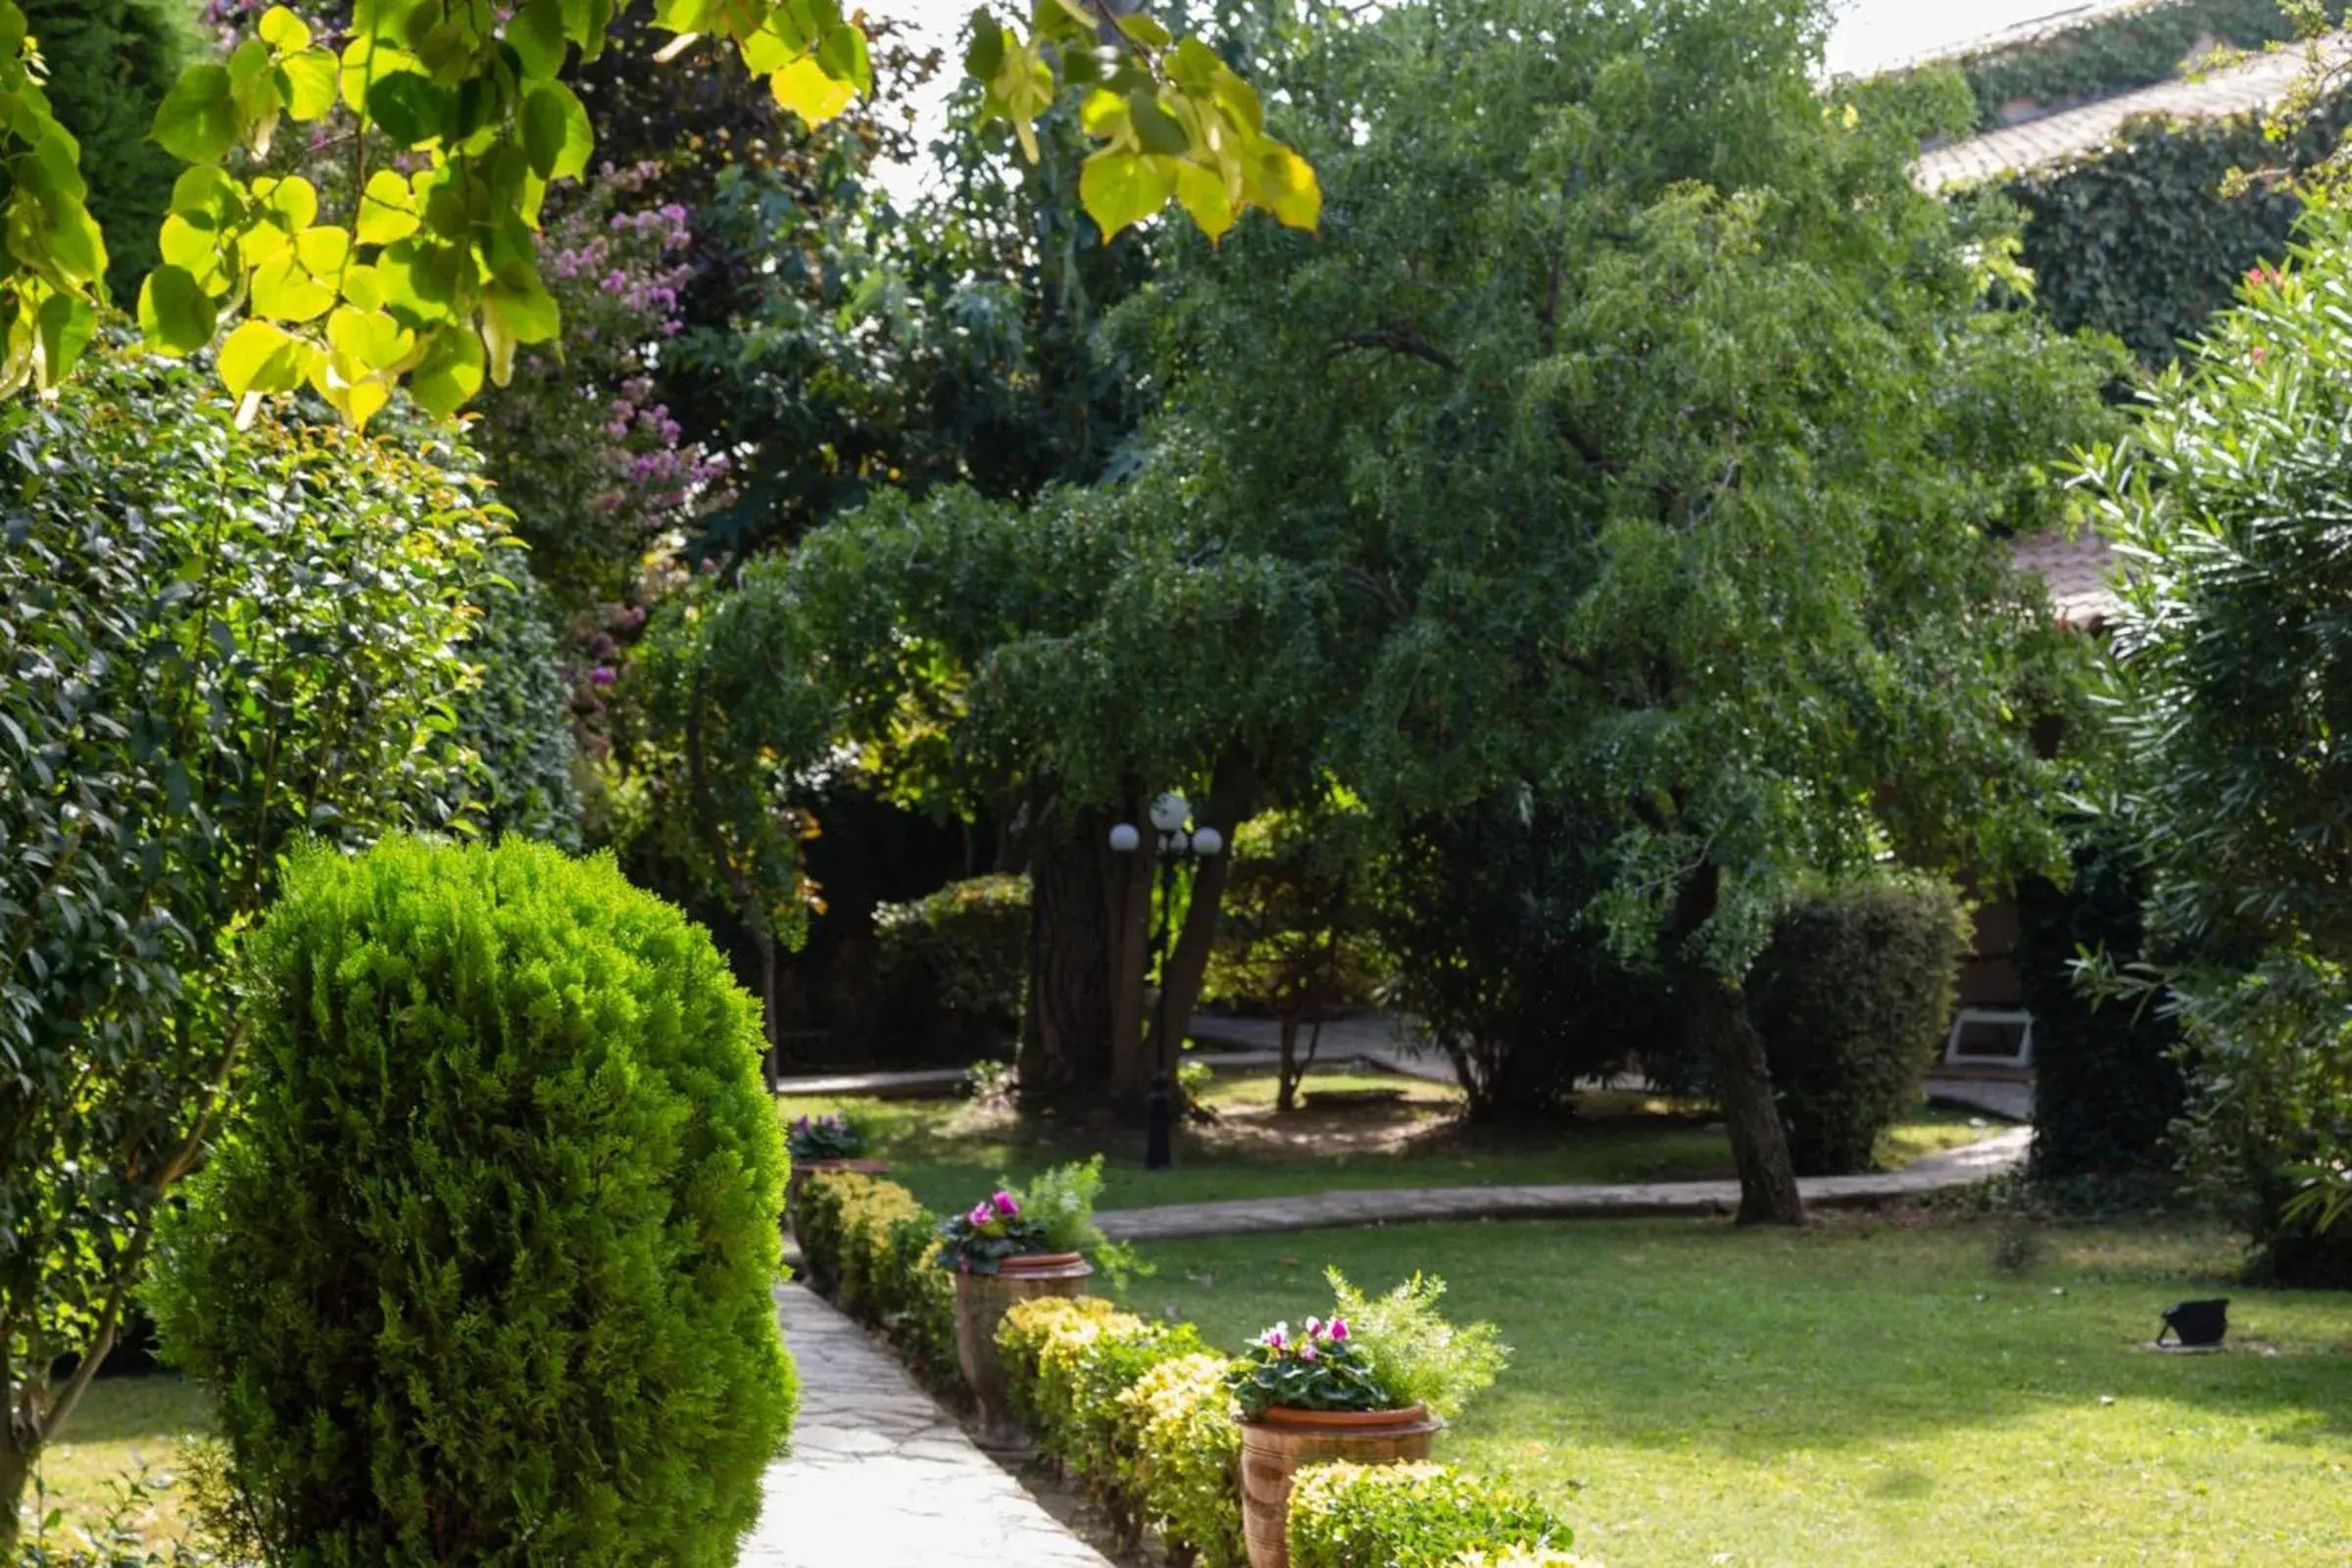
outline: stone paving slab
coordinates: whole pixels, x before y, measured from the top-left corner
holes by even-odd
[[[883,1098],[944,1098],[957,1093],[967,1073],[961,1067],[898,1071],[855,1072],[781,1078],[775,1083],[775,1094],[797,1096],[850,1096]]]
[[[2305,62],[2299,48],[2259,55],[2197,80],[2175,80],[2121,94],[1932,150],[1922,156],[1913,169],[1914,184],[1931,191],[2010,172],[2024,172],[2100,147],[2113,138],[2128,119],[2148,115],[2180,117],[2221,116],[2262,109],[2278,99],[2302,71]]]
[[[767,1468],[760,1521],[738,1553],[739,1568],[958,1568],[962,1565],[1016,1565],[1020,1568],[1110,1568],[1108,1561],[1054,1520],[1013,1478],[973,1446],[961,1430],[864,1331],[800,1285],[784,1285],[777,1292],[779,1315],[801,1377],[802,1403],[789,1457]]]
[[[1260,1234],[1358,1225],[1492,1218],[1592,1218],[1725,1214],[1736,1211],[1740,1195],[1736,1180],[1601,1185],[1500,1186],[1323,1192],[1277,1199],[1210,1201],[1098,1212],[1097,1221],[1111,1240],[1129,1242],[1224,1235]],[[2020,1168],[2031,1146],[2032,1129],[2020,1127],[1945,1153],[1921,1159],[1898,1173],[1800,1179],[1802,1196],[1813,1206],[1862,1206],[1962,1187]]]

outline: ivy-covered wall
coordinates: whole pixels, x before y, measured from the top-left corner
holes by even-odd
[[[1992,189],[2025,207],[2023,261],[2034,271],[2039,301],[2061,328],[2112,331],[2146,365],[2162,368],[2177,356],[2180,342],[2198,336],[2212,313],[2228,304],[2247,270],[2285,253],[2302,204],[2293,193],[2259,179],[2240,195],[2223,194],[2230,172],[2301,166],[2332,146],[2352,115],[2352,96],[2338,95],[2288,143],[2266,142],[2258,115],[2187,120],[2147,119],[2128,122],[2108,148],[2015,177]]]
[[[2153,0],[2147,4],[2110,13],[2074,27],[1965,56],[1957,61],[1976,100],[1980,129],[2003,124],[2002,106],[2021,100],[2051,107],[2128,91],[2174,78],[2183,62],[2217,42],[2250,49],[2292,38],[2296,30],[2275,0]],[[2344,7],[2338,0],[2327,8],[2339,17]]]

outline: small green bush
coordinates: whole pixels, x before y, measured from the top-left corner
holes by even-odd
[[[1891,885],[1838,892],[1803,902],[1782,915],[1749,982],[1751,1015],[1762,1034],[1796,1170],[1804,1174],[1851,1173],[1873,1169],[1877,1138],[1916,1102],[1952,1016],[1958,966],[1970,935],[1963,910],[1948,887]]]
[[[1509,1352],[1492,1322],[1451,1325],[1435,1309],[1446,1287],[1441,1278],[1417,1273],[1378,1298],[1367,1298],[1333,1267],[1325,1275],[1335,1295],[1335,1313],[1350,1327],[1352,1342],[1360,1348],[1373,1374],[1399,1405],[1423,1404],[1432,1414],[1449,1420],[1459,1415],[1471,1397],[1490,1387],[1506,1364]]]
[[[215,1393],[234,1476],[270,1561],[311,1568],[405,1563],[729,1564],[760,1507],[760,1476],[789,1430],[796,1385],[772,1313],[784,1149],[757,1069],[761,1043],[753,1008],[705,934],[662,901],[629,887],[609,859],[577,860],[525,841],[464,849],[395,838],[355,858],[320,851],[299,858],[247,954],[252,1028],[233,1128],[163,1240],[154,1296],[167,1344]]]
[[[1344,1462],[1309,1466],[1298,1472],[1290,1500],[1288,1540],[1292,1568],[1450,1568],[1468,1552],[1527,1547],[1568,1546],[1570,1528],[1531,1498],[1511,1490],[1491,1487],[1443,1465],[1429,1463],[1360,1466]]]
[[[958,881],[912,903],[878,905],[872,913],[878,945],[876,976],[888,1004],[888,1031],[925,1046],[945,1045],[978,1051],[1013,1038],[1017,1032],[1025,985],[1031,919],[1029,882],[1020,876],[986,876]]]

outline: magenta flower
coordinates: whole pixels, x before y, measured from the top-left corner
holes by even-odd
[[[994,1194],[991,1200],[997,1213],[1007,1219],[1015,1216],[1019,1212],[1017,1202],[1008,1192],[1000,1190]]]
[[[990,1224],[994,1216],[990,1204],[984,1201],[975,1206],[966,1217],[968,1222],[976,1228],[983,1228]]]
[[[1335,1317],[1328,1326],[1328,1337],[1335,1343],[1345,1342],[1348,1337],[1348,1330],[1344,1320]]]
[[[601,688],[613,686],[617,679],[617,671],[610,665],[600,665],[591,669],[589,676],[591,684]]]

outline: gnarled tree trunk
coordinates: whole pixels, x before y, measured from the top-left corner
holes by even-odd
[[[1104,907],[1108,818],[1097,810],[1061,811],[1050,808],[1037,814],[1031,855],[1032,935],[1027,1004],[1023,1015],[1018,1066],[1023,1100],[1033,1103],[1065,1102],[1101,1098],[1108,1088],[1112,1061],[1112,942]]]
[[[1719,1096],[1740,1184],[1740,1224],[1803,1224],[1806,1218],[1784,1127],[1777,1109],[1763,1039],[1751,1020],[1744,993],[1702,963],[1687,956],[1690,939],[1714,911],[1720,896],[1720,868],[1710,861],[1703,863],[1685,888],[1679,904],[1670,961],[1679,990],[1690,1000],[1693,1021],[1714,1064]]]

